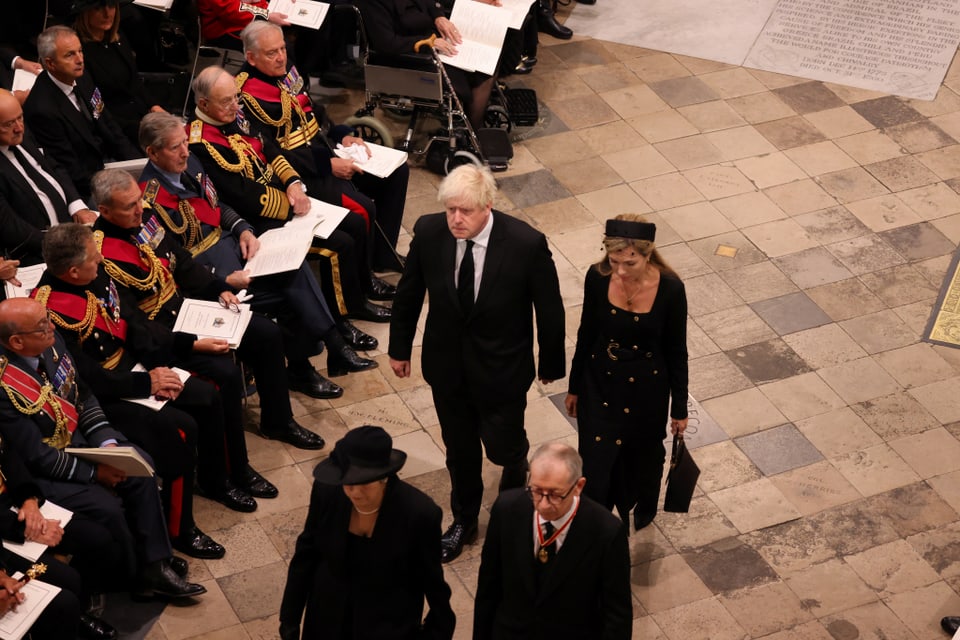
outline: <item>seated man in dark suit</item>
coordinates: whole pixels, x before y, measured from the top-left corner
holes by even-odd
[[[84,60],[80,40],[72,29],[59,25],[48,28],[38,36],[37,42],[39,55],[45,70],[38,78],[24,106],[24,116],[45,153],[61,163],[71,178],[77,191],[85,198],[90,194],[89,182],[92,175],[104,167],[104,161],[129,160],[143,156],[126,137],[111,115],[99,91],[84,73]]]
[[[8,257],[19,260],[25,266],[41,262],[43,230],[58,223],[74,221],[87,223],[96,219],[96,214],[88,209],[75,188],[70,178],[52,158],[43,153],[25,129],[23,114],[19,101],[8,91],[0,89],[0,230],[0,246]]]
[[[494,638],[561,638],[567,640],[628,640],[632,633],[632,602],[630,582],[630,561],[626,531],[619,519],[601,505],[581,495],[586,480],[582,475],[582,460],[575,449],[559,442],[540,446],[531,459],[529,484],[524,490],[516,489],[503,492],[493,506],[481,558],[475,604],[473,640],[490,640]]]
[[[137,589],[141,595],[161,595],[178,598],[199,595],[207,591],[202,585],[186,582],[171,565],[172,551],[163,516],[159,491],[153,478],[131,477],[111,465],[90,463],[65,451],[67,446],[99,448],[127,444],[121,433],[111,428],[98,402],[79,377],[62,338],[57,335],[45,309],[35,299],[17,298],[0,302],[0,389],[0,433],[6,445],[23,460],[46,497],[64,507],[104,524],[113,536],[116,547],[122,550],[125,564],[131,576],[137,575]]]

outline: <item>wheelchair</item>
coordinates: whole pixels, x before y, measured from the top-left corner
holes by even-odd
[[[442,62],[428,41],[424,42],[427,53],[388,55],[369,50],[363,30],[359,10],[357,14],[361,44],[361,60],[363,64],[366,102],[345,124],[353,126],[364,139],[401,149],[422,160],[431,171],[443,175],[459,165],[467,163],[486,164],[494,171],[505,171],[514,153],[509,135],[514,126],[531,126],[538,121],[536,93],[529,89],[510,89],[497,81],[486,110],[484,127],[477,130],[472,126]],[[377,109],[392,116],[407,119],[406,134],[397,144],[385,123],[373,115]],[[427,132],[429,119],[439,123],[440,127]]]

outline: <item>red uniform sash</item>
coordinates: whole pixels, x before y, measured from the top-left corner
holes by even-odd
[[[37,403],[46,384],[42,386],[35,376],[4,358],[5,366],[0,374],[0,382],[33,404]],[[79,415],[75,406],[69,401],[51,392],[41,409],[55,424],[58,420],[57,413],[52,406],[51,400],[58,402],[60,410],[67,422],[66,426],[71,435],[77,428]]]
[[[193,208],[200,221],[214,227],[219,227],[221,220],[221,213],[219,207],[213,208],[202,193],[200,196],[195,198],[188,198],[187,200]],[[156,195],[155,202],[168,209],[178,210],[179,204],[181,198],[170,193],[161,186]],[[141,191],[145,188],[145,183],[140,183]],[[181,223],[185,221],[181,219]]]
[[[201,136],[203,140],[232,150],[228,138],[216,127],[204,122],[203,124]],[[265,165],[269,164],[264,155],[262,149],[263,145],[257,137],[242,136],[245,142],[247,142],[253,149],[260,161]]]
[[[105,236],[102,243],[101,252],[105,258],[115,261],[119,261],[135,265],[149,271],[150,267],[143,259],[137,246],[127,241]],[[165,268],[169,270],[169,261],[165,258],[157,256],[157,258]]]
[[[88,300],[83,297],[68,293],[56,291],[51,291],[47,299],[46,307],[75,321],[81,320],[86,316]],[[121,318],[115,323],[104,310],[104,313],[97,313],[94,317],[94,326],[125,342],[127,332],[127,322]],[[34,298],[38,290],[36,289],[30,294]]]
[[[244,92],[248,93],[259,100],[275,103],[281,102],[281,89],[278,84],[271,84],[251,75],[244,83],[242,88]],[[295,96],[306,114],[312,112],[312,106],[311,102],[306,94],[302,92]]]

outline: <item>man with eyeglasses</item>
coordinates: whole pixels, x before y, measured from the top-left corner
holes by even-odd
[[[632,602],[630,582],[630,561],[626,530],[621,521],[601,505],[581,494],[587,479],[582,476],[582,460],[574,448],[560,443],[549,443],[539,447],[530,459],[530,475],[527,487],[503,492],[493,506],[481,557],[475,603],[473,640],[508,638],[584,640],[627,640],[632,637]]]
[[[127,571],[138,576],[137,589],[143,595],[159,595],[178,598],[197,596],[207,591],[202,585],[186,582],[178,571],[186,575],[186,565],[182,560],[172,564],[172,551],[163,516],[159,491],[154,478],[130,477],[111,465],[90,463],[65,451],[66,447],[108,447],[128,444],[122,434],[111,427],[98,402],[78,374],[73,359],[43,307],[33,299],[17,298],[0,302],[0,429],[4,444],[23,460],[46,497],[57,504],[103,524],[114,538],[114,542],[122,551]]]

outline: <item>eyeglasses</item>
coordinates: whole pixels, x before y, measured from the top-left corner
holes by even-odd
[[[208,99],[207,100],[215,106],[222,109],[227,108],[231,106],[239,104],[240,100],[240,94],[235,94],[235,95],[215,101]]]
[[[222,298],[218,298],[218,302],[222,308],[227,309],[234,312],[238,314],[241,312],[240,308],[238,304],[234,302],[228,302]]]
[[[47,316],[38,323],[42,325],[40,328],[29,330],[16,331],[13,335],[44,334],[53,331],[54,325],[47,311]]]
[[[551,505],[557,505],[563,502],[571,493],[578,483],[576,481],[564,494],[560,495],[553,493],[548,493],[536,488],[527,485],[524,490],[529,497],[530,497],[534,504],[538,504],[542,499],[546,499]]]

